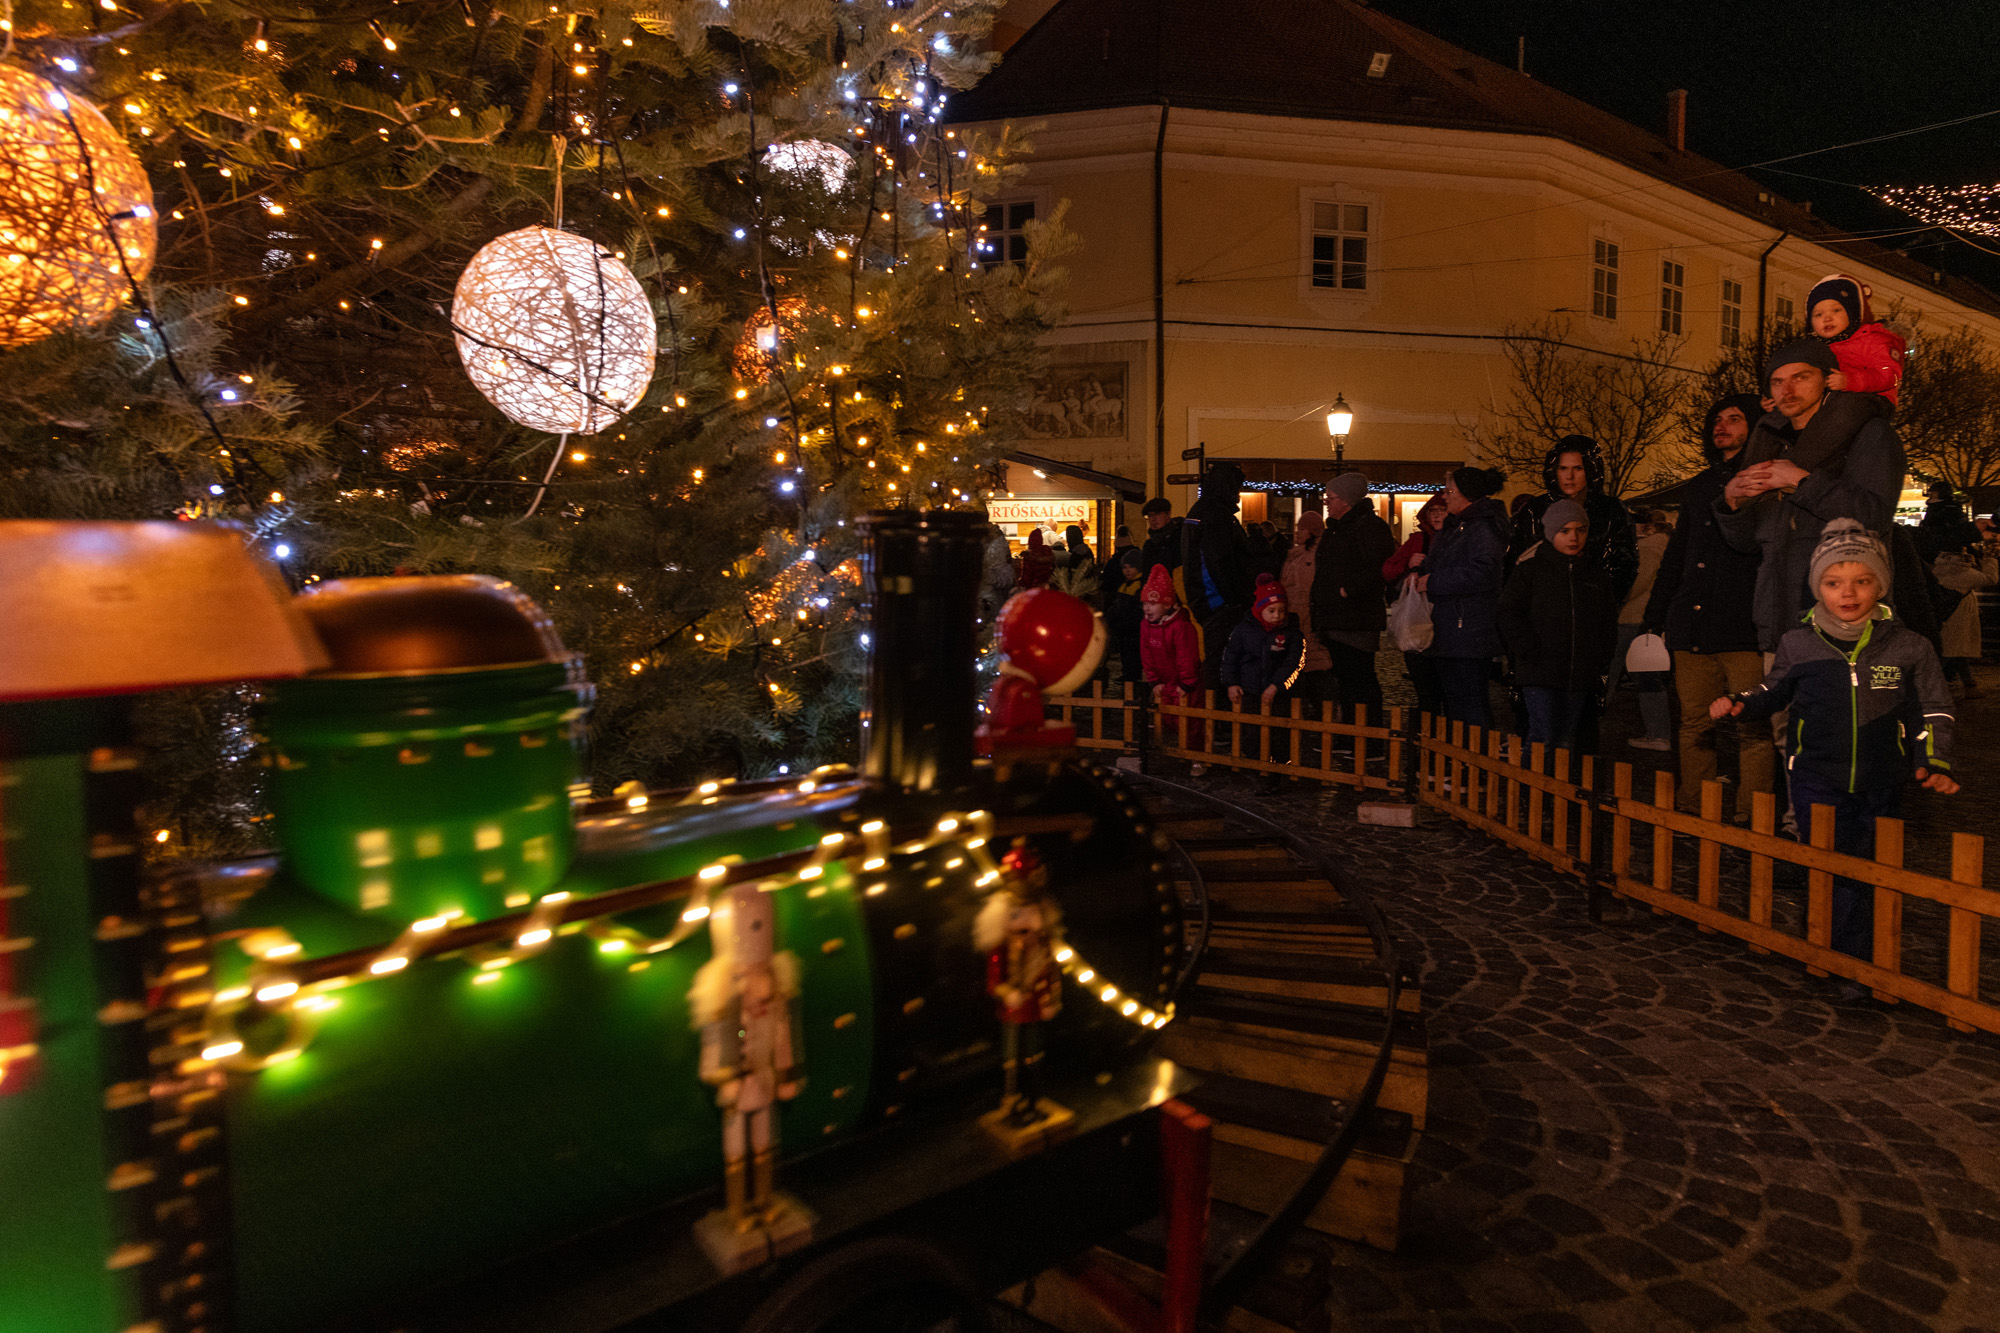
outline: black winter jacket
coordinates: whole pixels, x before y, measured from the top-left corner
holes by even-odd
[[[1513,664],[1514,684],[1568,691],[1595,690],[1602,682],[1617,643],[1619,599],[1614,596],[1610,577],[1586,550],[1578,556],[1564,555],[1545,542],[1530,549],[1514,567],[1501,594],[1498,616],[1500,633]]]
[[[1136,643],[1140,634],[1143,612],[1141,601],[1145,574],[1138,578],[1117,584],[1106,584],[1104,617],[1108,633],[1114,644]]]
[[[1668,650],[1708,654],[1760,650],[1753,603],[1759,558],[1737,550],[1723,537],[1714,504],[1742,464],[1745,450],[1726,460],[1708,443],[1703,444],[1711,465],[1686,484],[1684,500],[1643,616],[1645,627],[1664,633]]]
[[[1228,606],[1248,607],[1254,594],[1256,572],[1248,537],[1238,517],[1244,473],[1233,464],[1219,463],[1210,468],[1202,483],[1201,494],[1182,523],[1184,593],[1197,618],[1205,623],[1209,617]]]
[[[1381,569],[1398,547],[1392,529],[1371,507],[1363,503],[1336,520],[1330,520],[1316,548],[1310,611],[1314,631],[1379,631],[1386,628],[1386,586]]]
[[[1279,690],[1278,699],[1286,699],[1302,668],[1305,640],[1296,615],[1288,615],[1285,625],[1274,631],[1252,616],[1246,616],[1230,634],[1224,649],[1219,675],[1224,688],[1239,686],[1244,690],[1244,706],[1255,709],[1266,686],[1276,684]]]
[[[1440,658],[1492,658],[1502,650],[1496,623],[1498,601],[1504,580],[1507,527],[1506,509],[1497,498],[1489,497],[1475,501],[1458,514],[1448,517],[1419,573],[1427,577],[1427,594],[1431,602],[1434,636],[1428,654]]]
[[[1712,506],[1724,538],[1739,551],[1760,556],[1753,606],[1762,650],[1772,652],[1815,600],[1807,585],[1812,554],[1828,521],[1850,517],[1878,535],[1892,535],[1891,523],[1907,469],[1903,445],[1887,419],[1889,404],[1877,395],[1831,391],[1805,431],[1794,431],[1783,414],[1772,412],[1756,425],[1744,455],[1752,464],[1761,459],[1784,458],[1799,462],[1809,473],[1791,493],[1768,492],[1733,509],[1719,497]]]
[[[1636,529],[1624,504],[1604,492],[1606,474],[1596,446],[1585,451],[1566,441],[1553,447],[1545,456],[1543,474],[1545,494],[1531,497],[1514,518],[1506,559],[1510,567],[1529,549],[1544,539],[1542,520],[1551,504],[1564,497],[1557,486],[1556,463],[1564,452],[1582,452],[1585,465],[1586,487],[1582,500],[1590,527],[1583,555],[1601,566],[1610,578],[1613,591],[1621,606],[1637,578],[1639,567]]]
[[[1149,573],[1154,565],[1163,565],[1171,572],[1182,567],[1182,518],[1170,518],[1158,532],[1149,530],[1142,548],[1143,567]]]
[[[1819,632],[1809,611],[1804,627],[1791,630],[1781,639],[1773,666],[1762,683],[1738,696],[1744,706],[1740,717],[1755,719],[1789,708],[1789,768],[1850,792],[1886,783],[1900,786],[1918,765],[1932,772],[1949,772],[1953,725],[1950,693],[1936,654],[1927,639],[1900,626],[1885,606],[1853,645]]]

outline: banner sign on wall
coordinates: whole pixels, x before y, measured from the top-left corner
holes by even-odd
[[[1094,525],[1096,501],[1089,499],[989,499],[986,503],[988,518],[992,523],[1022,523],[1047,524],[1059,527],[1076,524],[1088,530]]]

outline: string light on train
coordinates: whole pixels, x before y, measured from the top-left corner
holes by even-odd
[[[1077,987],[1126,1019],[1153,1030],[1164,1028],[1174,1018],[1175,1008],[1171,1001],[1156,1010],[1119,989],[1096,971],[1074,946],[1064,942],[1055,951],[1054,958],[1064,975],[1076,983]],[[974,879],[975,886],[984,887],[998,882],[1003,872],[990,853],[991,818],[988,812],[980,811],[961,818],[971,835],[961,842],[980,873]],[[959,829],[960,819],[949,816],[939,824],[940,838]]]
[[[288,969],[304,948],[280,927],[255,931],[238,941],[253,962],[249,983],[217,991],[211,1002],[199,1057],[185,1062],[190,1069],[216,1065],[240,1071],[258,1071],[300,1056],[311,1040],[319,1018],[340,1002],[326,992],[405,971],[435,935],[463,917],[463,911],[455,909],[413,922],[368,961],[365,972],[302,986]],[[711,894],[743,860],[732,854],[700,868],[670,932],[652,938],[610,918],[562,923],[570,892],[544,894],[509,940],[464,950],[464,959],[474,967],[473,985],[491,985],[508,967],[544,952],[559,934],[586,933],[602,955],[634,955],[633,971],[693,936],[712,916]],[[886,868],[891,856],[920,856],[942,849],[955,853],[944,868],[961,871],[970,861],[974,888],[988,888],[1001,880],[1004,871],[991,855],[992,815],[981,810],[943,815],[922,835],[894,846],[885,820],[864,821],[853,834],[835,830],[820,835],[803,864],[759,882],[765,892],[804,884],[810,897],[827,892],[823,881],[830,867],[853,865],[865,877]],[[1129,1021],[1156,1031],[1172,1021],[1175,1011],[1171,1001],[1157,1009],[1118,989],[1066,941],[1053,954],[1060,969],[1079,989]],[[269,1053],[254,1052],[238,1033],[238,1018],[254,1005],[260,1013],[284,1016],[285,1038]],[[718,801],[724,782],[709,782],[692,789],[680,804]],[[620,791],[628,810],[645,809],[650,796]],[[887,892],[890,882],[881,879],[862,888],[867,897]],[[821,783],[811,776],[796,785],[801,794],[811,794]]]

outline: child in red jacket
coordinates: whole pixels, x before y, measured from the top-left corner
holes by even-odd
[[[1190,614],[1178,601],[1170,571],[1163,565],[1153,565],[1141,593],[1142,622],[1140,628],[1141,661],[1145,683],[1152,686],[1154,704],[1185,705],[1194,701],[1200,678],[1201,652],[1198,631]],[[1189,723],[1185,749],[1201,749],[1204,731],[1199,720]],[[1169,731],[1169,743],[1179,744],[1178,724]],[[1198,777],[1204,766],[1196,764],[1193,770]]]
[[[1903,339],[1873,318],[1869,303],[1871,288],[1847,274],[1832,274],[1813,285],[1806,304],[1811,331],[1830,343],[1840,369],[1829,376],[1829,387],[1838,390],[1877,394],[1896,404],[1907,348]]]

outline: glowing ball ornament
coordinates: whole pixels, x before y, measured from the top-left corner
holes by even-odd
[[[657,328],[651,302],[628,267],[584,236],[537,226],[506,234],[484,245],[468,265],[456,286],[452,315],[460,357],[475,387],[505,415],[522,426],[555,434],[591,434],[607,429],[641,400],[651,379],[657,354]]]
[[[129,145],[96,108],[45,79],[16,67],[0,65],[0,347],[22,346],[60,331],[101,322],[119,308],[136,280],[145,278],[156,253],[156,224],[149,181]]]

